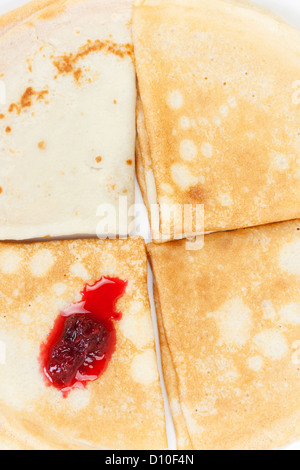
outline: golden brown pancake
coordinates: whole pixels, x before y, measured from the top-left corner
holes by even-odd
[[[167,448],[163,402],[156,360],[153,330],[151,320],[146,277],[146,256],[144,242],[140,239],[134,239],[109,241],[89,240],[46,242],[38,244],[0,244],[0,279],[1,283],[0,306],[0,449],[158,449]],[[116,309],[122,311],[122,320],[114,322],[117,334],[116,349],[104,373],[95,382],[90,382],[84,390],[74,389],[64,399],[61,390],[46,385],[39,360],[40,346],[46,339],[59,313],[71,304],[80,299],[80,294],[86,283],[93,284],[103,276],[116,277],[129,282],[125,293],[118,301]]]
[[[128,209],[134,203],[134,168],[136,81],[133,60],[133,48],[131,34],[132,0],[36,0],[0,18],[0,88],[5,87],[6,97],[4,104],[0,98],[0,239],[20,240],[46,236],[61,236],[73,234],[127,234],[130,230],[126,209],[121,211],[122,222],[119,221],[119,200],[126,197]]]
[[[180,434],[188,432],[193,449],[231,450],[268,449],[283,446],[300,437],[300,219],[261,227],[207,235],[203,250],[188,252],[184,241],[147,245],[155,276],[157,292],[158,318],[161,314],[164,335],[162,349],[164,374],[170,399],[180,403],[176,415],[172,406],[173,417]]]
[[[188,431],[182,411],[180,401],[178,387],[178,382],[172,358],[164,330],[162,315],[160,309],[160,305],[156,286],[154,283],[154,294],[157,317],[159,334],[162,364],[165,382],[166,387],[169,399],[169,403],[176,432],[177,440],[177,450],[189,450],[192,446]]]
[[[300,107],[296,93],[300,75],[300,32],[247,2],[219,0],[145,0],[136,2],[133,24],[133,35],[138,79],[141,102],[138,107],[138,125],[139,151],[137,155],[139,181],[147,207],[158,202],[160,209],[160,233],[166,232],[168,221],[162,211],[162,207],[189,204],[205,204],[205,231],[221,231],[293,219],[300,217],[300,139],[299,135]],[[182,237],[182,232],[171,224],[171,234],[166,239]],[[194,235],[203,231],[194,224]],[[155,232],[154,241],[160,241]]]

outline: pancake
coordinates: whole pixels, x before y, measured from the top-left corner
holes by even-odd
[[[139,181],[146,205],[158,204],[160,208],[159,235],[153,230],[154,241],[184,238],[179,225],[169,220],[162,210],[163,206],[172,207],[185,204],[204,205],[205,219],[204,231],[222,231],[300,218],[300,140],[299,135],[300,109],[295,90],[300,74],[300,32],[248,2],[217,0],[145,0],[136,2],[133,23],[133,35],[140,99],[138,126],[139,152],[137,152],[137,165],[144,172],[138,171]],[[194,221],[192,235],[202,234],[203,227]]]
[[[143,239],[133,238],[126,240],[100,241],[96,240],[57,241],[31,244],[0,243],[0,276],[1,282],[0,305],[0,352],[5,345],[5,355],[0,355],[0,449],[56,449],[60,450],[95,449],[162,449],[167,447],[163,401],[156,360],[154,338],[147,288],[146,254]],[[86,283],[93,285],[102,275],[129,281],[125,293],[118,301],[116,308],[122,312],[121,321],[114,321],[117,337],[115,350],[106,370],[96,381],[89,382],[85,389],[73,389],[65,399],[62,392],[46,383],[39,360],[40,346],[46,339],[59,313],[71,304],[79,300],[80,294]]]
[[[191,449],[191,442],[182,411],[180,403],[180,400],[178,388],[178,382],[175,370],[164,329],[163,322],[156,285],[154,285],[154,294],[158,325],[160,343],[162,366],[163,368],[164,378],[168,394],[170,407],[177,438],[177,450],[187,450]]]
[[[121,211],[123,222],[119,221],[119,198],[126,198],[128,208],[134,203],[134,164],[136,84],[131,33],[132,0],[47,0],[35,1],[0,18],[0,80],[6,91],[6,104],[0,103],[0,166],[0,238],[17,240],[48,236],[61,236],[75,234],[127,234],[131,218],[127,216],[126,209]]]
[[[181,435],[187,432],[190,438],[192,449],[208,450],[261,450],[278,448],[300,438],[300,375],[299,371],[300,331],[300,220],[294,220],[260,227],[206,235],[204,249],[197,251],[187,251],[184,240],[162,244],[149,244],[148,250],[156,281],[158,313],[165,337],[162,348],[164,374],[171,403],[177,397],[180,404],[176,411],[171,407],[175,424]]]

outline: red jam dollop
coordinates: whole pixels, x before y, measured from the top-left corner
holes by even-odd
[[[85,388],[88,382],[96,380],[105,370],[115,350],[116,342],[116,333],[113,320],[121,320],[122,313],[115,311],[115,305],[118,299],[125,293],[127,282],[116,278],[103,277],[93,285],[86,285],[82,292],[82,300],[69,306],[66,310],[62,311],[56,321],[45,343],[42,344],[40,358],[43,373],[48,384],[53,386],[62,391],[65,398],[73,388]]]

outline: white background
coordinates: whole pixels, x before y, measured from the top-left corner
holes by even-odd
[[[300,0],[252,0],[256,3],[271,10],[288,22],[300,29]],[[164,384],[163,385],[163,391],[165,400],[166,408],[167,429],[170,449],[176,449],[176,441],[175,434],[169,409]],[[28,0],[0,0],[0,14],[4,13],[28,2]],[[153,321],[155,329],[156,341],[158,345],[158,336],[155,311],[154,305],[152,285],[152,274],[149,268],[148,278],[149,292],[151,304]],[[141,220],[142,230],[145,239],[149,242],[149,225],[145,208],[142,213],[139,213],[139,220]],[[136,186],[136,203],[143,205],[143,203],[140,191],[137,184]],[[286,450],[300,450],[300,441],[288,447]],[[159,365],[161,374],[160,355],[159,348],[157,348]]]

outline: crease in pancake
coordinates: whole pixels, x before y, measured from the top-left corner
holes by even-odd
[[[187,1],[158,1],[136,2],[133,23],[133,34],[140,99],[138,125],[139,152],[137,152],[137,166],[144,169],[145,176],[138,178],[146,205],[159,204],[158,235],[152,226],[153,238],[155,242],[167,241],[168,235],[162,240],[159,235],[163,234],[169,222],[161,209],[163,205],[204,205],[205,231],[221,231],[299,218],[300,187],[299,148],[299,106],[293,102],[294,84],[299,78],[300,49],[299,32],[270,14],[245,2],[219,0]],[[171,222],[170,239],[184,238],[180,224]],[[194,219],[192,232],[195,236],[203,232]]]
[[[163,322],[156,285],[154,283],[154,297],[157,316],[162,362],[163,372],[167,390],[172,416],[176,432],[177,440],[177,450],[188,450],[192,448],[191,442],[184,416],[182,412],[178,387],[178,381],[176,373],[164,329]]]
[[[126,240],[71,240],[34,243],[0,243],[0,277],[1,281],[0,304],[0,343],[6,346],[6,360],[0,363],[0,448],[35,449],[166,449],[167,445],[163,401],[156,359],[154,337],[147,287],[147,260],[144,242],[141,238],[130,238]],[[122,319],[115,324],[117,338],[115,351],[107,368],[98,380],[89,383],[85,389],[72,390],[65,399],[57,388],[47,386],[40,368],[40,347],[51,330],[58,315],[71,304],[80,300],[80,293],[86,284],[92,285],[103,276],[114,277],[128,281],[126,292],[118,301],[116,308],[123,313]]]
[[[300,328],[298,255],[300,251],[300,220],[296,220],[259,227],[206,235],[204,246],[200,251],[187,252],[184,240],[160,244],[149,244],[147,248],[155,278],[155,293],[161,340],[162,364],[178,440],[184,435],[190,437],[185,442],[188,448],[204,450],[254,450],[276,449],[300,438],[300,406],[299,395],[300,385],[299,346]]]

